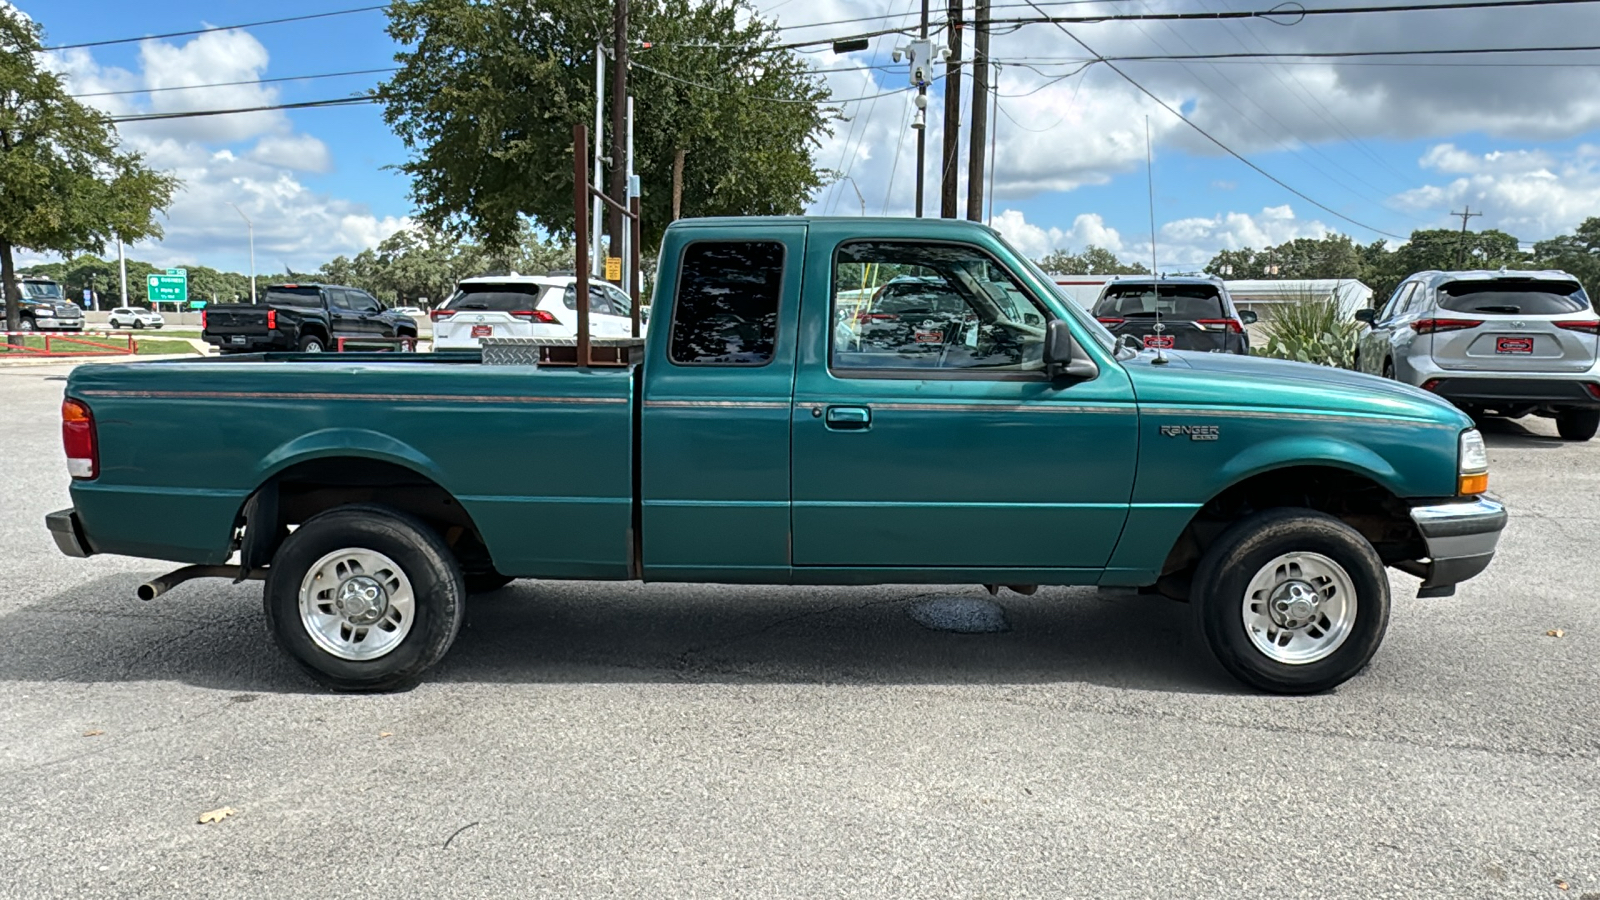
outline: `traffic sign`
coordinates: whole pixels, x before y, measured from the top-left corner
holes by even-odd
[[[188,286],[186,269],[167,269],[165,273],[152,273],[147,277],[148,299],[154,303],[167,303],[182,304],[188,301]]]

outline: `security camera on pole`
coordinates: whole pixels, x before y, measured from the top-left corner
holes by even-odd
[[[911,125],[917,133],[916,217],[922,217],[925,173],[927,89],[933,78],[933,64],[948,59],[949,50],[926,39],[926,24],[927,8],[924,4],[923,37],[899,46],[893,51],[892,58],[896,64],[903,60],[908,63],[911,84],[919,90],[914,100],[916,110]]]

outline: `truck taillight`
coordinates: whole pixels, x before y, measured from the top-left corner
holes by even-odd
[[[542,310],[533,310],[529,311],[514,311],[509,314],[515,318],[533,322],[548,324],[557,324],[558,320],[549,312]]]
[[[202,330],[205,330],[207,327],[207,312],[202,308],[201,315],[201,322]]]
[[[1423,318],[1411,323],[1411,327],[1417,334],[1429,334],[1474,328],[1483,324],[1482,320],[1476,320],[1445,318]]]
[[[455,314],[455,310],[443,309],[434,309],[429,314],[431,321],[436,322],[449,319]]]
[[[1111,326],[1124,324],[1125,318],[1110,316],[1102,316],[1097,319],[1101,324]]]
[[[1236,319],[1200,319],[1195,322],[1207,331],[1225,331],[1237,334],[1242,333],[1242,324]]]
[[[81,401],[66,398],[62,406],[62,432],[69,473],[74,479],[92,479],[98,476],[98,448],[95,424],[89,407]]]
[[[269,330],[276,330],[276,310],[271,310],[269,309],[267,313],[267,326]]]

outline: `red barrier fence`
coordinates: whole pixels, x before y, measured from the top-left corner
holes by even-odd
[[[417,339],[408,337],[391,338],[376,336],[346,336],[336,338],[336,352],[387,351],[416,352]]]
[[[131,355],[137,353],[137,344],[132,333],[78,332],[70,333],[42,331],[14,332],[0,332],[0,357],[95,357]],[[42,341],[42,347],[9,343],[12,336]],[[107,343],[108,338],[121,343]]]

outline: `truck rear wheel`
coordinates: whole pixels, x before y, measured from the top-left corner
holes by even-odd
[[[446,654],[463,620],[466,589],[458,564],[438,535],[414,518],[383,507],[353,504],[313,516],[285,539],[269,568],[263,600],[268,626],[276,641],[314,680],[339,691],[383,691],[406,687]]]
[[[1600,410],[1579,409],[1562,411],[1556,417],[1558,432],[1563,439],[1571,441],[1587,441],[1594,437],[1600,426]]]
[[[1276,509],[1256,514],[1232,526],[1205,552],[1194,580],[1195,616],[1209,646],[1223,667],[1245,684],[1275,694],[1311,694],[1331,689],[1360,672],[1374,656],[1386,632],[1390,603],[1390,588],[1384,565],[1373,547],[1359,532],[1335,518],[1309,509]]]
[[[300,339],[298,346],[299,352],[312,353],[318,353],[323,352],[325,348],[323,342],[318,336],[312,335],[306,335]]]

